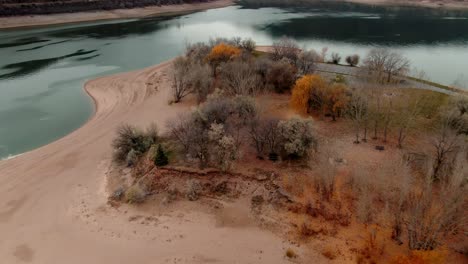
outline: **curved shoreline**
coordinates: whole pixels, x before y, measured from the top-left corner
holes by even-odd
[[[190,109],[190,103],[168,104],[171,93],[171,60],[158,65],[140,70],[96,78],[86,83],[85,89],[96,102],[96,112],[88,122],[70,134],[52,143],[24,154],[16,158],[0,162],[0,231],[4,240],[0,245],[0,256],[5,263],[77,263],[146,263],[150,260],[155,263],[164,263],[173,259],[182,259],[187,263],[204,263],[202,259],[218,259],[219,263],[247,262],[253,258],[257,259],[259,250],[263,251],[262,258],[256,263],[289,263],[283,258],[285,245],[283,239],[266,230],[255,227],[217,227],[215,215],[199,211],[193,202],[189,207],[181,205],[162,212],[154,209],[124,205],[116,208],[107,203],[106,181],[110,166],[112,154],[111,143],[117,127],[123,122],[142,127],[154,121],[162,129],[168,120]],[[131,216],[157,217],[157,225],[144,225],[130,221]]]
[[[179,15],[192,12],[216,8],[226,7],[234,4],[234,0],[214,0],[210,2],[190,4],[183,4],[159,6],[154,6],[142,8],[126,9],[120,9],[105,11],[79,12],[62,14],[40,15],[24,16],[0,17],[0,30],[5,29],[3,30],[55,25],[59,25],[88,22],[109,21],[114,20],[151,17],[173,15]]]

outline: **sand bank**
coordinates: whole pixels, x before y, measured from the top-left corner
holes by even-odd
[[[215,8],[225,7],[233,4],[233,0],[216,0],[211,2],[190,4],[171,5],[161,6],[154,6],[142,8],[108,10],[88,12],[81,12],[61,14],[41,15],[6,17],[0,17],[0,29],[16,28],[38,26],[84,22],[118,19],[139,18],[161,15],[168,15],[177,14]]]
[[[111,143],[117,126],[123,123],[145,126],[154,121],[162,130],[167,120],[188,109],[191,105],[169,105],[171,61],[156,66],[137,71],[99,78],[86,84],[86,90],[96,102],[96,112],[89,122],[69,135],[55,142],[12,159],[0,162],[0,232],[2,236],[0,243],[0,257],[3,263],[61,263],[76,264],[130,263],[287,263],[283,253],[289,245],[280,238],[269,232],[253,226],[220,226],[216,224],[216,216],[196,210],[186,206],[178,206],[162,213],[152,206],[114,208],[107,204],[106,179],[111,158]]]

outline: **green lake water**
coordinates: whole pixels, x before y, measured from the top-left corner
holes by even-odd
[[[30,29],[0,31],[0,159],[8,158],[44,145],[64,136],[84,124],[94,112],[94,106],[83,90],[83,85],[86,81],[99,76],[142,68],[159,63],[182,53],[187,43],[206,41],[211,37],[248,37],[254,39],[258,45],[269,45],[275,40],[286,35],[297,40],[302,46],[319,50],[327,46],[330,52],[338,52],[344,56],[356,53],[362,56],[373,47],[388,47],[400,51],[411,60],[413,66],[423,71],[434,81],[449,85],[468,86],[468,13],[459,11],[438,11],[427,9],[370,7],[356,5],[337,5],[323,5],[292,9],[270,8],[254,8],[235,6],[204,11],[182,16],[124,20],[43,27]]]

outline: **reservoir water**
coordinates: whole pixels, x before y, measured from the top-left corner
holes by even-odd
[[[8,158],[44,145],[64,136],[84,124],[92,115],[94,107],[90,99],[83,90],[83,83],[98,76],[138,69],[159,63],[180,54],[188,43],[206,41],[211,37],[250,37],[260,45],[268,45],[282,36],[288,36],[297,40],[302,46],[320,51],[324,47],[328,47],[329,53],[337,52],[344,56],[356,53],[364,56],[369,49],[379,46],[388,47],[400,51],[411,60],[412,66],[424,71],[431,81],[468,88],[468,13],[460,11],[444,11],[427,9],[371,7],[351,4],[323,5],[297,9],[267,8],[255,8],[234,6],[172,17],[161,17],[42,27],[33,29],[7,30],[0,31],[0,159]]]

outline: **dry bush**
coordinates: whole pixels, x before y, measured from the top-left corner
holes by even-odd
[[[230,170],[234,162],[239,158],[239,154],[238,147],[233,137],[226,134],[223,124],[217,124],[213,123],[208,133],[208,137],[212,144],[210,152],[213,160],[216,164],[221,170],[226,171]]]
[[[205,64],[192,64],[188,79],[192,87],[192,92],[196,95],[198,103],[200,103],[206,100],[209,94],[213,92],[213,79],[211,75],[211,70],[209,66]]]
[[[147,194],[146,190],[141,186],[139,185],[141,184],[136,183],[128,188],[125,192],[125,201],[128,203],[133,204],[140,203],[144,202],[145,198],[146,198]]]
[[[468,170],[466,166],[466,157],[463,157],[460,162],[449,176],[445,175],[445,180],[435,184],[432,180],[430,171],[418,190],[411,192],[408,199],[405,219],[408,239],[408,245],[411,250],[432,250],[441,245],[443,241],[447,236],[461,232],[466,232],[466,227],[467,217],[464,209],[468,201],[466,195],[468,190],[467,181]]]
[[[263,159],[264,155],[268,155],[273,156],[274,154],[278,155],[281,138],[279,133],[278,126],[279,120],[275,119],[255,118],[250,124],[249,129],[249,133],[252,143],[256,150],[258,158]]]
[[[353,67],[358,65],[359,63],[360,58],[359,55],[355,54],[353,55],[351,55],[346,57],[346,61],[349,65]]]
[[[234,98],[228,98],[215,94],[210,96],[206,102],[189,115],[180,115],[175,119],[168,122],[168,129],[169,137],[175,141],[179,146],[179,151],[186,157],[198,160],[200,168],[208,166],[211,162],[218,167],[224,170],[228,170],[239,155],[238,150],[243,141],[243,135],[247,133],[248,126],[255,117],[257,113],[255,102],[252,98],[239,96]]]
[[[261,90],[262,86],[260,84],[261,80],[259,75],[256,73],[254,64],[249,63],[238,60],[233,61],[222,65],[220,72],[220,77],[223,89],[225,90],[228,95],[254,95],[258,94]]]
[[[300,51],[299,45],[292,39],[286,37],[282,37],[281,39],[273,43],[273,47],[272,58],[275,60],[281,60],[285,58],[295,65],[298,59],[298,58]]]
[[[333,52],[335,53],[332,53],[331,58],[332,58],[331,62],[334,64],[339,64],[341,60],[341,56],[337,53]]]
[[[212,48],[208,45],[204,43],[195,43],[193,44],[188,44],[186,47],[185,56],[191,60],[193,62],[197,64],[202,64],[204,63],[206,58],[210,52]]]
[[[367,233],[363,243],[362,247],[358,252],[357,263],[378,263],[385,251],[385,244],[383,240],[382,236],[377,229],[371,228]]]
[[[152,145],[158,142],[158,132],[157,128],[155,124],[151,124],[145,131],[143,131],[133,126],[125,124],[118,127],[117,131],[117,135],[112,144],[114,149],[114,153],[113,157],[116,162],[120,164],[127,162],[127,165],[130,166],[134,165],[139,157],[143,154],[147,152]]]
[[[199,199],[202,191],[202,187],[201,182],[195,179],[192,179],[187,181],[187,191],[186,195],[187,199],[191,201],[195,201]]]
[[[285,60],[280,60],[273,63],[268,70],[267,77],[267,85],[273,87],[276,92],[281,93],[285,92],[290,90],[294,83],[296,79],[296,74],[297,70],[292,64]]]
[[[315,70],[315,63],[319,61],[320,59],[320,55],[316,52],[314,50],[311,50],[307,51],[303,51],[299,53],[297,62],[297,66],[299,74],[305,75],[308,74],[312,74]]]
[[[311,151],[316,149],[318,142],[314,134],[313,127],[311,120],[297,118],[293,118],[288,120],[279,122],[278,127],[282,140],[282,151],[284,156],[290,158],[296,159],[297,158],[307,157],[310,155]]]

